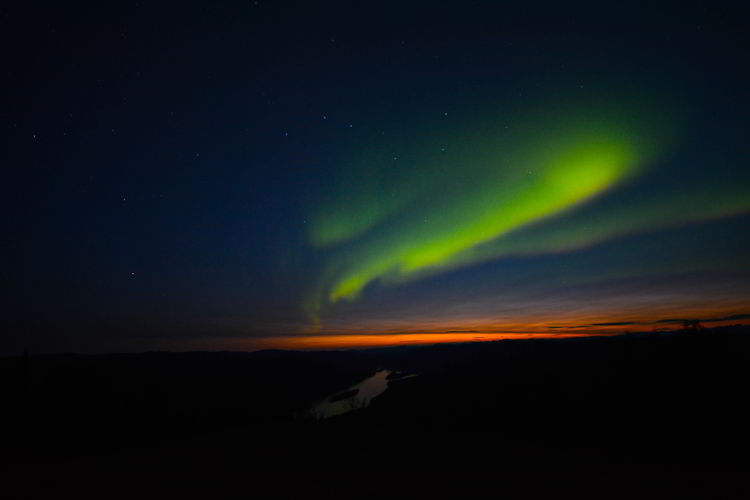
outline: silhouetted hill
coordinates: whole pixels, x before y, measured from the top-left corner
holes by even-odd
[[[90,446],[98,448],[114,448],[124,443],[149,442],[203,433],[275,419],[290,419],[313,402],[374,372],[374,363],[365,352],[320,352],[262,351],[252,353],[232,352],[207,352],[82,355],[72,354],[49,355],[1,359],[0,364],[12,420],[28,429],[21,444],[25,448],[32,442],[40,442],[53,453],[78,455]],[[11,431],[10,441],[19,436]]]
[[[427,498],[503,497],[514,498],[658,498],[665,497],[744,498],[748,492],[745,476],[749,413],[744,402],[750,364],[750,327],[742,326],[698,331],[557,340],[522,340],[331,352],[264,351],[253,353],[219,352],[31,356],[0,359],[6,413],[12,417],[4,436],[10,497],[205,498],[291,498],[306,497]],[[421,375],[390,381],[390,388],[366,409],[318,422],[305,418],[302,410],[313,401],[345,389],[381,366]]]

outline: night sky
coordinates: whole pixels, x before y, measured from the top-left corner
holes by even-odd
[[[571,5],[492,2],[264,2],[104,3],[100,6],[40,5],[0,12],[5,89],[3,103],[4,323],[0,353],[41,352],[340,347],[431,341],[584,334],[680,328],[686,318],[710,326],[750,321],[750,197],[748,29],[746,13],[711,2],[662,7],[597,2]]]

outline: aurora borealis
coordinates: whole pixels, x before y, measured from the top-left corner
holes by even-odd
[[[8,337],[3,351],[190,349],[322,348],[536,336],[569,336],[674,328],[688,318],[712,325],[749,322],[750,301],[750,170],[746,131],[749,75],[740,63],[747,34],[718,13],[656,10],[647,16],[624,9],[615,17],[587,7],[572,28],[563,21],[569,13],[546,7],[532,23],[519,8],[487,2],[469,6],[403,5],[395,11],[367,11],[334,2],[329,7],[252,2],[238,10],[225,5],[128,15],[103,22],[99,11],[75,17],[52,8],[34,13],[56,28],[40,33],[42,23],[20,24],[12,31],[29,53],[14,59],[13,103],[6,107],[4,125],[11,147],[5,200],[10,244]]]
[[[463,129],[459,138],[443,125],[443,135],[430,131],[425,138],[417,127],[394,142],[380,141],[365,157],[346,164],[338,193],[326,193],[326,202],[314,208],[309,235],[310,244],[329,253],[321,284],[307,303],[312,321],[317,324],[320,307],[334,309],[337,302],[357,300],[367,285],[394,286],[502,258],[573,252],[629,235],[735,215],[750,209],[750,197],[745,196],[745,186],[721,185],[722,199],[695,204],[705,193],[700,186],[669,186],[657,195],[632,202],[633,191],[664,173],[659,155],[668,155],[678,142],[677,126],[664,111],[658,119],[647,109],[611,105],[626,99],[615,95],[609,101],[568,98],[564,107],[546,102],[542,113],[519,116],[512,132],[497,118],[458,117],[457,123],[481,123],[474,129]]]
[[[617,116],[601,118],[595,116],[557,117],[554,110],[546,109],[543,115],[523,119],[531,125],[509,134],[490,126],[481,131],[465,130],[465,138],[425,139],[419,142],[437,152],[439,143],[451,146],[439,148],[440,154],[409,152],[405,158],[380,156],[362,160],[363,170],[355,169],[356,181],[343,186],[355,194],[344,194],[338,206],[326,208],[328,215],[315,215],[311,233],[311,242],[322,246],[351,243],[349,250],[333,261],[330,272],[335,276],[327,291],[327,299],[334,303],[342,299],[354,299],[370,282],[402,282],[417,276],[468,265],[494,256],[488,244],[500,242],[515,230],[570,211],[634,176],[649,162],[650,149],[639,135],[607,122],[607,118],[616,122]],[[550,244],[541,244],[531,251],[543,252],[555,250]],[[644,124],[640,136],[648,135]],[[374,189],[380,196],[367,195]]]

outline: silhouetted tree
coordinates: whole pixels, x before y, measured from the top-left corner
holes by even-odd
[[[705,329],[702,325],[699,320],[684,320],[683,323],[683,329],[686,330],[692,330],[692,331]]]

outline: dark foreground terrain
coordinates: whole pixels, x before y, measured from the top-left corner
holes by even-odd
[[[0,379],[3,385],[3,476],[1,498],[362,498],[749,498],[747,381],[750,370],[750,327],[730,327],[721,329],[566,340],[507,341],[339,352],[167,353],[31,356],[0,359]],[[391,382],[388,390],[365,409],[323,421],[310,420],[304,411],[316,400],[346,388],[383,366],[421,375]]]

